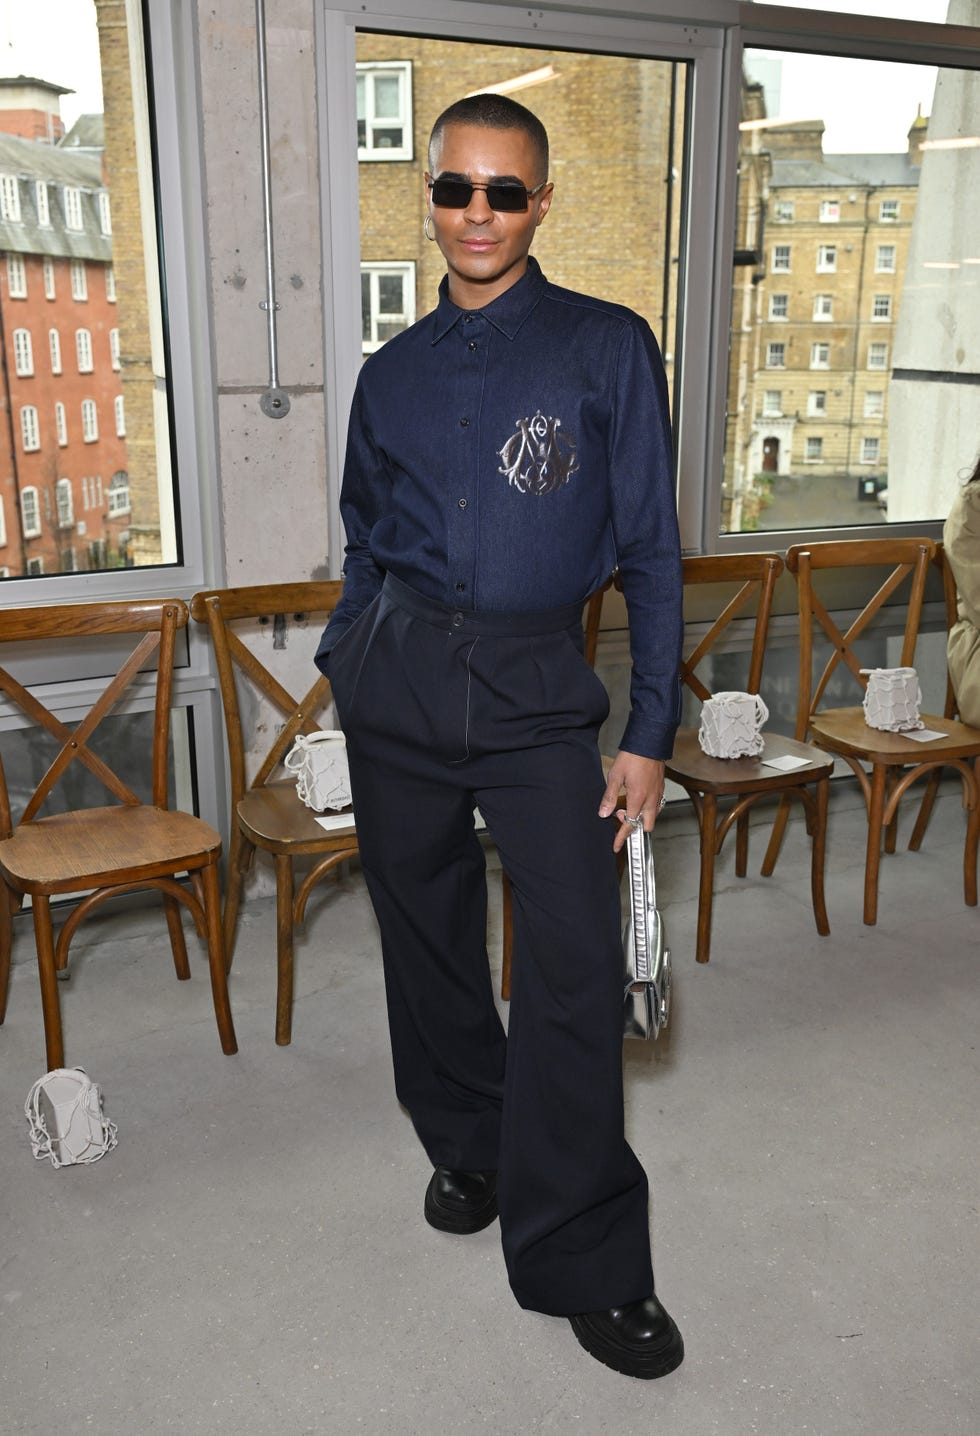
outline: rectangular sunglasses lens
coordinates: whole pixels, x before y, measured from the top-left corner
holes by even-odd
[[[432,182],[431,193],[433,202],[436,206],[458,209],[466,208],[473,193],[472,186],[467,182],[449,179],[436,179]]]
[[[502,212],[517,212],[526,211],[528,207],[527,191],[523,187],[515,185],[491,184],[487,186],[487,200],[490,208],[495,211]]]

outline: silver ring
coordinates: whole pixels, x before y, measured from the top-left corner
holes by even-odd
[[[662,795],[659,801],[658,812],[662,811],[666,804],[667,800],[666,795]]]
[[[642,813],[635,817],[625,816],[625,821],[631,825],[635,829],[641,829],[643,825],[643,818]]]

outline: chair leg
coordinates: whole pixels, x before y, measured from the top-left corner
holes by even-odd
[[[781,800],[774,820],[773,827],[761,869],[761,875],[767,877],[772,876],[780,850],[789,814],[791,799],[785,796]]]
[[[183,929],[180,905],[176,899],[164,895],[163,902],[170,939],[176,975],[181,980],[188,980],[191,975]]]
[[[908,845],[909,851],[918,851],[920,847],[928,826],[941,779],[942,769],[937,767],[930,773],[925,785],[919,811]]]
[[[227,969],[230,973],[232,965],[241,895],[245,872],[255,847],[247,841],[235,823],[230,837],[228,866],[223,918],[224,939]]]
[[[738,877],[745,878],[747,871],[749,828],[749,813],[747,809],[736,819],[735,873]]]
[[[207,865],[201,872],[207,933],[209,962],[213,1002],[222,1050],[228,1056],[239,1051],[231,1013],[222,930],[220,890],[218,876],[218,866],[216,861]]]
[[[896,851],[898,823],[898,806],[897,804],[891,819],[885,828],[884,837],[884,849],[886,853],[892,854]],[[894,780],[891,770],[886,770],[887,775],[886,792],[886,802],[894,787]]]
[[[825,904],[824,879],[827,822],[829,803],[829,776],[816,783],[816,812],[815,829],[812,836],[811,873],[812,904],[818,935],[829,936],[830,928]]]
[[[976,770],[974,770],[972,785],[972,790],[965,795],[969,804],[967,814],[967,830],[964,853],[964,896],[966,905],[976,906],[978,901],[977,877],[978,845],[980,841],[980,793],[978,789]]]
[[[11,893],[5,881],[0,877],[0,1025],[4,1021],[7,1002],[11,961],[13,925],[13,902]]]
[[[713,794],[704,794],[700,815],[700,882],[696,944],[696,961],[703,964],[709,962],[713,896],[714,871],[716,850],[717,801]]]
[[[32,906],[41,994],[46,1050],[47,1070],[64,1067],[64,1049],[55,961],[54,944],[49,897],[45,895],[33,895]]]
[[[513,952],[513,896],[511,884],[506,872],[501,872],[502,906],[502,953],[501,996],[502,1000],[509,1000],[511,995],[511,983]]]
[[[864,924],[871,926],[876,925],[877,911],[878,885],[883,833],[883,820],[886,796],[887,777],[885,766],[877,764],[873,767],[868,815],[868,826],[864,902]]]
[[[294,982],[293,965],[293,878],[292,861],[288,855],[276,853],[274,857],[276,880],[277,916],[277,995],[275,1040],[278,1045],[289,1045],[291,1041],[291,1026]]]

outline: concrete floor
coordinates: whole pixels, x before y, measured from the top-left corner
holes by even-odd
[[[5,1432],[147,1436],[162,1432],[281,1436],[315,1433],[629,1433],[652,1429],[670,1436],[952,1436],[980,1431],[977,1100],[980,914],[961,903],[962,810],[952,790],[940,800],[923,853],[901,851],[884,861],[881,922],[872,930],[860,923],[864,823],[850,784],[832,798],[828,900],[833,936],[817,937],[809,910],[804,836],[796,819],[774,879],[734,879],[731,852],[721,860],[712,964],[693,964],[697,846],[684,808],[668,808],[658,841],[658,886],[676,963],[673,1027],[656,1046],[626,1046],[629,1136],[651,1174],[657,1287],[685,1333],[687,1360],[670,1378],[647,1384],[610,1373],[579,1349],[566,1322],[519,1310],[506,1285],[495,1226],[469,1239],[436,1234],[420,1216],[428,1164],[392,1094],[375,929],[358,874],[321,893],[300,944],[293,1046],[273,1045],[274,909],[266,898],[246,910],[231,984],[240,1054],[221,1056],[203,960],[192,952],[193,982],[175,981],[160,914],[146,909],[93,922],[81,932],[72,980],[62,991],[68,1058],[101,1082],[120,1145],[97,1165],[59,1170],[32,1161],[21,1104],[45,1065],[30,932],[19,929],[7,1022],[0,1032],[4,1096],[0,1112],[0,1421]],[[765,841],[758,831],[749,858],[756,873]]]

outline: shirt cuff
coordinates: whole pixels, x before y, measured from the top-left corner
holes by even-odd
[[[645,719],[633,714],[628,722],[620,743],[620,750],[641,756],[666,761],[671,757],[678,724],[661,723]]]

